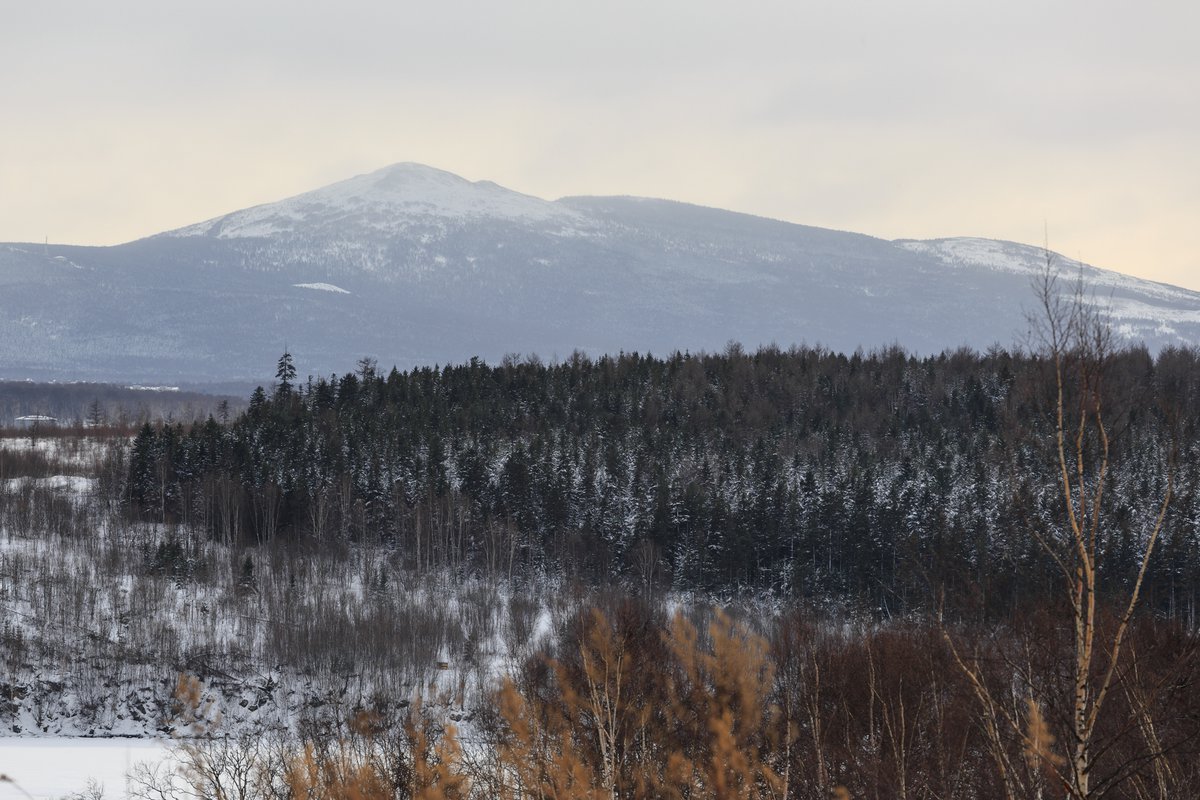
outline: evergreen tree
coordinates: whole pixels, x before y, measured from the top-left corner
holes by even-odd
[[[277,362],[276,378],[277,384],[276,397],[280,399],[288,397],[291,393],[296,380],[297,374],[292,355],[286,349]]]

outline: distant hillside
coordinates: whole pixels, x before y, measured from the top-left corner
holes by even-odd
[[[131,424],[144,420],[169,420],[184,421],[203,420],[210,414],[215,417],[239,413],[247,404],[244,396],[217,395],[191,391],[182,391],[177,387],[143,387],[93,383],[45,383],[0,381],[0,428],[27,427],[33,422],[22,417],[45,417],[49,419],[37,420],[39,427],[82,424]]]
[[[0,377],[162,383],[264,380],[285,347],[295,354],[301,373],[328,374],[365,355],[403,367],[461,361],[476,355],[494,363],[510,352],[564,358],[571,353],[718,351],[733,339],[745,345],[815,343],[842,351],[898,344],[922,355],[960,346],[1011,345],[1023,332],[1031,271],[1045,261],[1041,248],[986,240],[890,241],[661,200],[624,197],[544,200],[419,165],[400,164],[307,193],[123,245],[103,248],[0,244]],[[1071,276],[1080,269],[1111,309],[1118,334],[1156,350],[1166,345],[1200,343],[1200,294],[1053,258]]]

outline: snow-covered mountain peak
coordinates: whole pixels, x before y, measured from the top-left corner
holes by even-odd
[[[1183,288],[1137,278],[1113,271],[1095,267],[1036,246],[1013,242],[971,237],[955,237],[929,240],[898,240],[894,242],[898,247],[911,252],[935,257],[945,265],[956,268],[982,269],[1011,273],[1033,277],[1042,272],[1049,257],[1053,269],[1064,279],[1070,280],[1081,272],[1088,288],[1101,297],[1114,293],[1136,293],[1145,294],[1167,302],[1179,302],[1195,305],[1197,294]]]
[[[472,182],[452,173],[421,164],[402,162],[273,203],[256,206],[168,233],[175,237],[212,236],[222,239],[264,238],[306,229],[339,227],[380,232],[401,232],[415,221],[424,219],[463,220],[492,218],[525,223],[548,223],[571,227],[582,221],[582,216],[569,208],[535,197],[510,190],[489,181]]]
[[[0,364],[17,376],[117,378],[139,383],[243,379],[271,369],[282,341],[316,374],[343,369],[365,353],[385,364],[412,365],[500,359],[510,352],[554,354],[718,350],[733,340],[745,345],[814,343],[845,352],[897,342],[916,353],[1015,341],[1027,327],[1024,312],[1034,298],[1030,285],[1048,257],[1041,247],[977,238],[892,241],[676,202],[636,197],[569,197],[551,202],[419,164],[400,163],[273,203],[240,211],[169,233],[109,248],[0,245]],[[1122,340],[1145,343],[1150,350],[1200,343],[1200,293],[1095,268],[1050,253],[1067,293],[1078,273]]]

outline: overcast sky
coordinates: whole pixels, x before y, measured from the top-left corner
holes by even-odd
[[[201,3],[44,1],[5,4],[0,21],[0,240],[111,245],[293,194],[399,161],[417,161],[547,198],[573,194],[635,194],[671,198],[889,238],[975,235],[1040,244],[1047,229],[1051,248],[1095,264],[1200,290],[1200,4],[1189,2],[926,1],[730,2],[699,0],[464,2],[269,2],[210,0]]]

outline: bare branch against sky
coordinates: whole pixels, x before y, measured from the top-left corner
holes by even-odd
[[[886,237],[977,235],[1039,243],[1047,223],[1053,248],[1095,264],[1200,290],[1200,50],[1195,45],[1200,6],[1186,2],[958,2],[650,0],[577,3],[532,2],[208,2],[184,6],[147,0],[48,2],[7,4],[0,14],[0,240],[105,244],[127,240],[305,190],[397,161],[418,161],[541,196],[616,193],[661,196]]]

